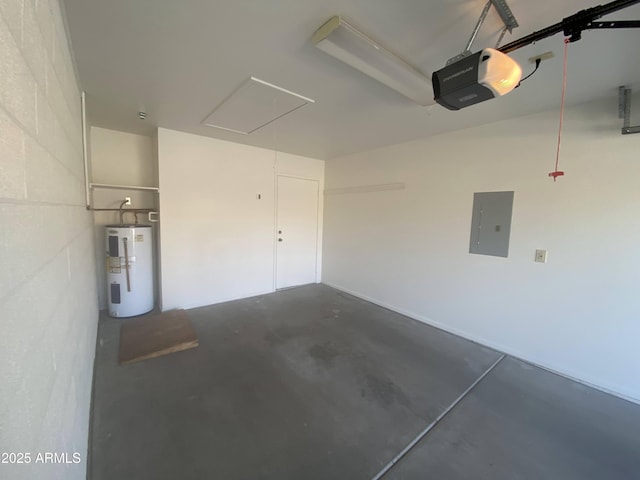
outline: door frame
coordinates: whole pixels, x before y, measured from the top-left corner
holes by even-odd
[[[321,201],[323,197],[321,194],[322,183],[320,179],[311,177],[287,174],[276,173],[274,176],[274,219],[272,240],[273,244],[273,282],[272,289],[274,292],[278,290],[277,285],[277,262],[278,258],[277,245],[278,215],[278,201],[279,197],[278,178],[283,177],[316,182],[318,187],[317,194],[316,221],[316,238],[315,283],[320,283],[320,275],[321,255],[320,246],[321,248],[322,222],[320,216],[322,209]]]

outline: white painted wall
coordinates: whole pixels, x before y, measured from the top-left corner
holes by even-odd
[[[92,126],[90,130],[91,138],[91,161],[92,181],[96,183],[124,185],[149,186],[156,186],[157,167],[153,154],[152,137],[118,131]]]
[[[283,174],[320,180],[323,189],[324,161],[317,160],[160,128],[158,132],[158,145],[161,219],[161,285],[163,310],[201,306],[274,291],[275,219],[275,175]]]
[[[80,98],[59,5],[56,0],[9,0],[0,2],[0,324],[0,452],[31,452],[33,463],[26,465],[0,464],[0,479],[82,479],[86,478],[88,428],[97,321],[97,307],[92,216],[85,208],[80,109]],[[81,463],[74,465],[34,464],[38,452],[81,453]]]
[[[640,400],[640,351],[637,346],[640,335],[640,135],[621,136],[616,97],[570,109],[566,113],[560,168],[567,173],[555,183],[546,175],[553,169],[559,111],[551,111],[332,160],[326,166],[326,189],[398,182],[406,182],[406,190],[326,195],[323,282],[437,326],[623,396]],[[468,254],[473,192],[515,190],[510,249],[508,259]],[[533,263],[536,248],[549,250],[548,264]]]
[[[91,182],[113,185],[146,186],[157,186],[157,156],[155,152],[155,141],[151,137],[92,126],[90,130],[90,160]],[[127,208],[158,208],[157,194],[153,192],[130,189],[125,190],[119,189],[95,188],[92,193],[94,208],[118,208],[126,196],[132,197],[132,206]],[[99,291],[99,305],[101,309],[107,308],[108,302],[105,267],[105,254],[106,250],[104,229],[105,225],[120,223],[118,212],[94,211],[96,243],[96,260]],[[133,214],[125,214],[124,219],[125,223],[133,223],[134,219]],[[149,224],[146,216],[141,214],[138,219],[140,223]],[[154,228],[154,237],[158,235],[158,229]]]

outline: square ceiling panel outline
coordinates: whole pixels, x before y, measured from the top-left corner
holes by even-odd
[[[215,108],[202,122],[206,126],[241,134],[249,134],[289,114],[310,103],[315,103],[314,100],[252,76],[246,80],[219,104]]]

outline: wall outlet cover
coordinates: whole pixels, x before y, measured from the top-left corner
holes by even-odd
[[[541,62],[550,59],[554,57],[554,53],[551,51],[549,51],[529,58],[529,63],[534,64],[535,64],[537,59],[540,59]]]
[[[535,252],[535,262],[540,263],[546,263],[547,261],[547,250],[537,249]]]

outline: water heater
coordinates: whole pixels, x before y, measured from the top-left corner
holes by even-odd
[[[106,242],[107,252],[106,263],[109,315],[113,317],[129,317],[146,313],[154,309],[153,274],[153,240],[152,229],[150,225],[107,225],[106,230]]]

